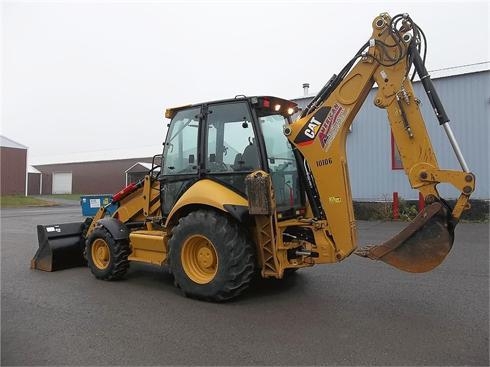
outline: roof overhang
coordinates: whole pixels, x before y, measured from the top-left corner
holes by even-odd
[[[136,172],[145,172],[151,170],[152,166],[152,164],[151,163],[143,162],[138,162],[134,164],[126,170],[125,169],[125,173]],[[143,169],[138,170],[135,168],[140,167]]]

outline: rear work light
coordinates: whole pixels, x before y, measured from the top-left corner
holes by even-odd
[[[261,114],[279,114],[285,117],[289,117],[295,113],[299,110],[297,104],[291,101],[290,101],[275,97],[265,96],[263,97],[253,97],[251,100],[252,104],[256,104],[258,109],[262,110]]]

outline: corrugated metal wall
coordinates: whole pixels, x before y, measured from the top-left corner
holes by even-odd
[[[390,199],[395,190],[405,199],[417,199],[418,191],[411,189],[403,170],[392,170],[391,151],[391,135],[385,111],[375,107],[372,101],[377,90],[373,89],[353,123],[352,130],[347,139],[347,150],[352,191],[355,200],[377,200]],[[490,199],[489,188],[490,184],[489,167],[490,76],[490,71],[434,79],[434,83],[451,121],[451,126],[470,169],[477,177],[477,188],[471,199]],[[438,122],[421,84],[417,81],[414,85],[416,94],[421,101],[421,108],[441,169],[450,169],[461,170],[459,165],[444,131]],[[449,199],[458,197],[458,193],[451,187],[440,185],[439,190],[442,196]],[[299,99],[300,104],[305,105],[305,99]]]
[[[27,194],[30,195],[40,195],[41,193],[41,186],[40,188],[41,182],[41,174],[39,173],[33,173],[29,172],[28,175],[28,189]]]

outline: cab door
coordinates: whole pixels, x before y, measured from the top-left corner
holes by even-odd
[[[168,215],[178,198],[198,179],[199,173],[199,161],[201,158],[199,152],[199,146],[198,142],[200,138],[201,107],[194,107],[187,109],[178,111],[172,119],[168,131],[164,147],[162,173],[160,177],[161,185],[162,211],[164,216]]]
[[[207,105],[207,120],[205,132],[207,142],[204,154],[205,171],[204,175],[225,185],[245,195],[245,178],[249,173],[263,167],[260,151],[254,127],[252,114],[247,100],[214,103]]]

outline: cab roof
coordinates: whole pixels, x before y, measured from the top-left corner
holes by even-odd
[[[264,101],[269,101],[268,105],[269,105],[271,109],[276,105],[285,106],[286,110],[291,107],[295,112],[298,111],[298,106],[295,102],[281,98],[272,96],[256,96],[248,97],[241,95],[239,95],[234,98],[219,100],[205,102],[194,104],[190,104],[166,109],[165,116],[167,118],[173,118],[178,111],[194,107],[199,107],[203,105],[231,102],[242,101],[248,101],[253,105],[257,105],[262,108],[265,107]],[[278,113],[282,114],[280,110]]]

